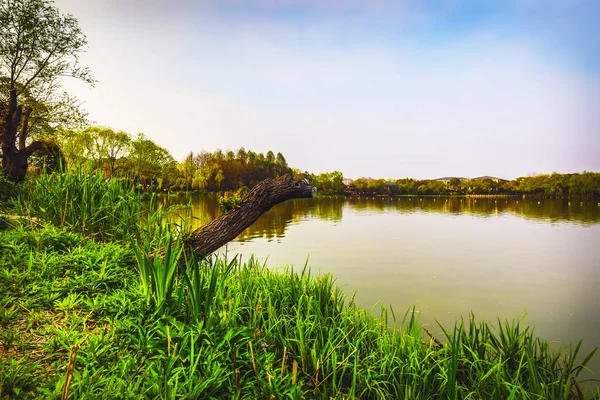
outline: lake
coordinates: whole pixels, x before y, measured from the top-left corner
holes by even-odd
[[[307,261],[314,274],[331,272],[350,296],[355,289],[357,304],[377,311],[378,303],[392,307],[400,318],[414,305],[422,323],[435,333],[441,332],[435,320],[448,327],[472,311],[479,318],[488,320],[522,318],[526,313],[526,322],[535,327],[535,332],[543,339],[575,344],[582,338],[586,354],[600,343],[600,203],[591,200],[442,198],[438,197],[401,197],[397,198],[323,198],[289,201],[276,206],[227,246],[228,258],[241,253],[242,260],[254,255],[272,267],[291,265],[301,269]],[[216,199],[211,196],[194,196],[191,202],[194,227],[206,224],[220,213]],[[186,202],[185,196],[164,198],[165,204]],[[600,374],[600,354],[596,354],[590,367]]]

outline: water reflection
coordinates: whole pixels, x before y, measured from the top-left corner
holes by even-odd
[[[354,209],[363,210],[386,212],[392,209],[402,213],[425,212],[483,216],[481,217],[494,216],[506,213],[530,219],[551,222],[565,221],[584,224],[591,224],[600,222],[600,207],[595,201],[574,201],[558,199],[536,199],[478,198],[408,197],[390,198],[357,198],[349,199],[345,202]]]
[[[489,217],[506,214],[546,223],[568,222],[583,225],[592,225],[600,222],[600,205],[594,201],[557,199],[457,198],[429,197],[381,198],[324,198],[296,200],[285,202],[274,207],[240,235],[236,240],[243,242],[258,238],[264,238],[272,240],[284,237],[287,227],[308,219],[319,219],[336,223],[342,221],[344,208],[367,214],[372,214],[396,212],[404,214],[419,213],[435,213]],[[180,195],[161,198],[164,205],[189,204],[189,209],[182,208],[178,211],[190,221],[192,228],[196,228],[206,224],[221,214],[216,197],[211,195],[191,196]]]

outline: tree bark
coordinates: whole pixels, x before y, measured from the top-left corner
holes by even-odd
[[[184,253],[188,258],[192,253],[201,258],[209,255],[235,238],[258,219],[261,215],[277,204],[287,200],[298,198],[310,198],[316,195],[317,189],[304,181],[295,181],[287,174],[276,179],[266,179],[254,187],[242,201],[240,205],[220,216],[208,224],[193,231],[190,237],[184,242]]]
[[[19,150],[21,150],[25,149],[28,132],[29,124],[29,120],[32,110],[31,108],[27,108],[23,114],[23,120],[22,125],[21,132],[19,136]]]
[[[16,135],[21,118],[22,108],[18,106],[16,89],[10,89],[8,106],[4,115],[3,130],[1,134],[2,162],[2,169],[7,175],[9,179],[15,182],[19,182],[23,180],[25,174],[20,172],[23,168],[23,161],[25,164],[25,172],[27,168],[26,160],[19,156],[19,151],[16,146]]]
[[[27,107],[24,113],[22,106],[18,104],[18,95],[16,89],[11,89],[10,93],[8,106],[4,118],[0,143],[2,151],[2,169],[9,179],[16,183],[23,181],[27,172],[29,157],[35,152],[42,149],[56,149],[60,158],[64,161],[62,154],[56,143],[44,140],[36,140],[26,147],[26,142],[29,125],[29,120],[32,110]],[[19,136],[17,141],[17,133],[21,127]]]

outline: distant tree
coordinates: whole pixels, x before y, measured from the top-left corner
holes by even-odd
[[[302,171],[296,168],[292,168],[291,171],[293,179],[297,181],[306,180],[304,179],[311,181],[312,177],[310,173],[306,171],[302,172]]]
[[[80,66],[78,56],[86,44],[86,38],[80,30],[76,19],[69,15],[61,15],[58,9],[48,0],[0,0],[0,117],[3,121],[0,133],[2,168],[11,181],[17,182],[23,180],[27,170],[29,157],[41,148],[56,147],[56,143],[41,137],[49,134],[59,125],[76,125],[83,122],[83,115],[79,112],[77,100],[60,91],[61,85],[60,77],[68,76],[93,84],[93,79],[88,69]]]
[[[87,156],[93,160],[98,168],[102,167],[104,163],[108,163],[108,173],[112,176],[115,170],[115,166],[117,159],[126,155],[129,153],[132,139],[129,134],[121,131],[115,132],[112,128],[99,126],[92,126],[84,129],[80,138],[87,148]]]
[[[56,140],[60,148],[67,163],[67,166],[73,168],[82,165],[86,160],[87,149],[91,146],[88,135],[83,134],[82,130],[77,130],[64,128],[57,131]]]
[[[458,178],[452,178],[449,182],[449,188],[452,190],[456,191],[460,189],[461,180]]]
[[[211,158],[212,154],[206,151],[201,151],[201,152],[195,155],[193,159],[193,162],[196,168],[199,169],[203,167]]]
[[[224,160],[224,156],[222,151],[219,149],[217,149],[213,154],[213,158],[218,162],[219,162]]]
[[[130,158],[133,170],[138,179],[146,183],[154,182],[159,177],[164,178],[169,176],[176,167],[176,163],[170,153],[165,149],[159,146],[151,140],[147,138],[144,134],[140,133],[132,143]]]
[[[244,164],[248,161],[247,160],[248,156],[244,147],[240,147],[237,152],[237,157],[243,165]]]
[[[276,156],[276,164],[277,164],[285,168],[287,168],[288,167],[287,162],[283,155],[279,152],[278,152]]]
[[[193,161],[194,159],[194,155],[191,151],[186,157],[183,162],[179,163],[177,167],[180,176],[185,182],[187,186],[191,186],[193,183],[197,169]]]
[[[275,162],[275,156],[273,152],[269,150],[266,155],[265,159],[268,163],[272,163],[271,164]]]
[[[218,188],[221,189],[221,186],[225,178],[223,171],[224,170],[219,170],[216,175],[215,178],[216,183]]]
[[[103,139],[106,143],[106,149],[107,159],[109,166],[109,172],[111,176],[114,174],[116,162],[119,158],[124,157],[129,154],[131,146],[132,140],[131,136],[127,133],[123,131],[115,131],[111,129],[104,132],[105,135]]]
[[[316,175],[312,178],[312,183],[316,186],[320,193],[327,194],[343,194],[345,190],[345,185],[343,181],[344,180],[342,172],[338,171],[335,171],[330,173],[324,173]]]

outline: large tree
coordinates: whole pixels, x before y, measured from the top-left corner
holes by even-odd
[[[105,163],[111,177],[115,171],[115,166],[118,159],[129,154],[132,142],[131,136],[125,132],[121,131],[114,131],[112,128],[100,126],[90,126],[81,131],[81,140],[87,144],[85,155],[92,160],[95,168],[102,168]]]
[[[177,164],[170,153],[164,148],[158,145],[141,133],[140,132],[131,145],[131,151],[129,157],[132,164],[132,169],[136,176],[137,180],[146,184],[155,184],[157,178],[163,179],[169,176],[171,171],[176,169]]]
[[[29,158],[35,151],[54,146],[53,142],[43,138],[44,134],[60,125],[66,125],[79,122],[83,119],[78,109],[77,101],[61,90],[61,78],[66,77],[74,77],[90,84],[94,82],[89,70],[80,65],[79,56],[87,43],[85,35],[80,31],[77,20],[72,15],[62,15],[49,0],[0,0],[0,117],[2,121],[0,132],[2,169],[12,181],[18,182],[24,179],[28,165]]]

